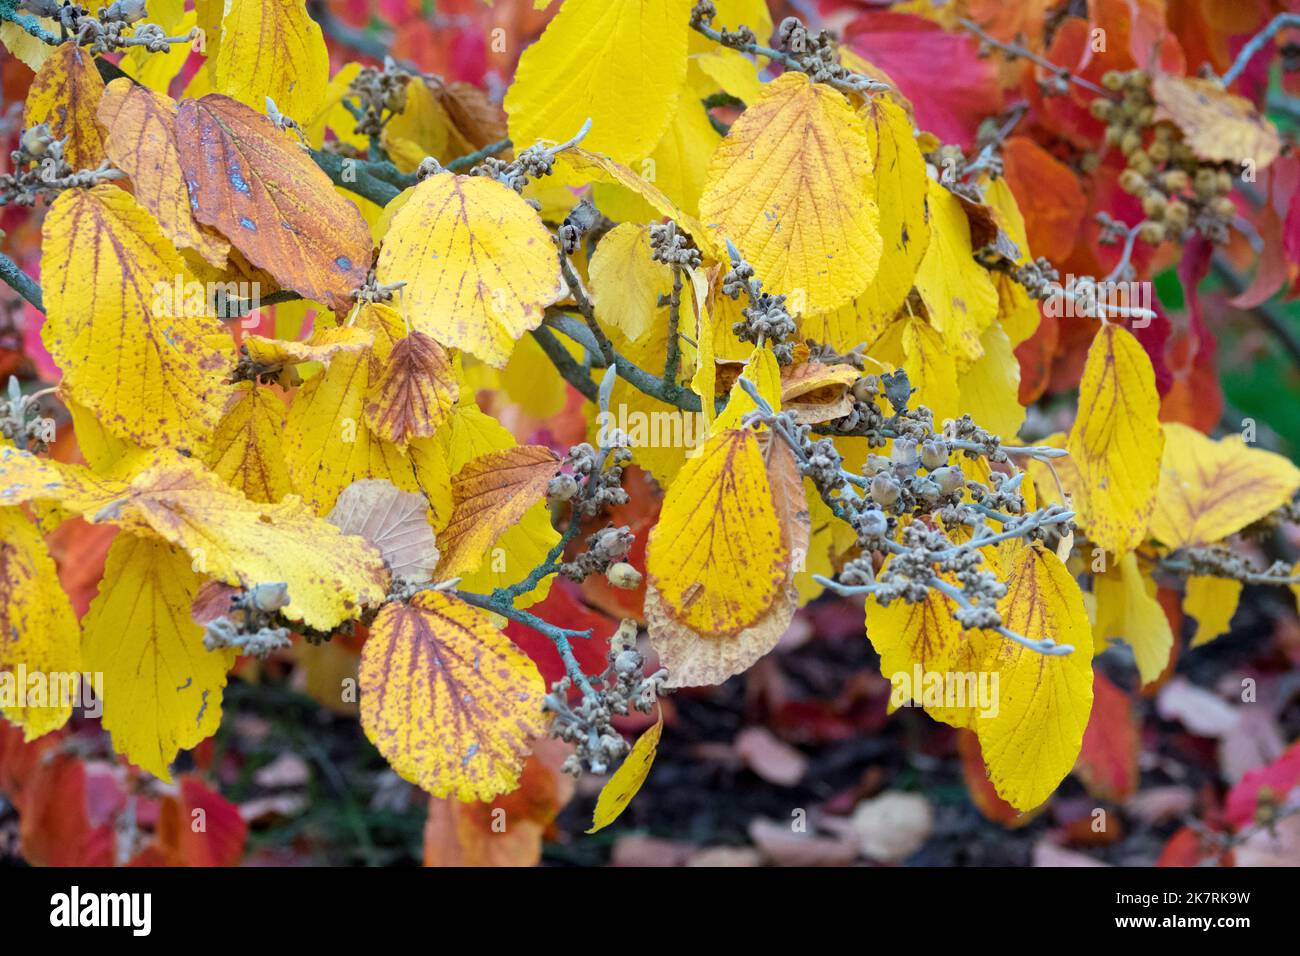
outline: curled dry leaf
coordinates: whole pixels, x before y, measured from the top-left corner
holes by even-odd
[[[390,482],[382,479],[367,479],[352,483],[340,494],[334,507],[326,519],[346,534],[361,536],[377,548],[395,581],[417,584],[429,582],[440,557],[428,516],[428,504],[422,495],[402,491]]]
[[[365,282],[373,254],[369,229],[356,206],[338,194],[326,175],[291,137],[277,128],[267,117],[229,97],[210,93],[197,100],[184,100],[177,109],[176,140],[195,219],[220,231],[255,266],[266,270],[283,286],[340,311],[351,306],[351,293]]]
[[[842,417],[852,411],[853,401],[849,388],[861,373],[851,365],[805,362],[781,368],[781,409],[794,412],[799,424],[818,424]]]
[[[447,593],[429,590],[418,592],[407,604],[389,603],[380,613],[363,648],[360,668],[361,718],[365,733],[400,775],[438,797],[451,796],[463,801],[486,800],[515,789],[534,738],[544,734],[545,721],[541,705],[545,687],[535,665],[496,628],[488,614]]]
[[[1155,121],[1170,120],[1183,132],[1185,141],[1200,158],[1214,162],[1252,163],[1256,170],[1265,168],[1280,154],[1281,142],[1278,132],[1270,120],[1260,114],[1248,99],[1229,92],[1211,79],[1160,74],[1152,81],[1152,92],[1157,105]]]
[[[376,434],[403,449],[411,439],[430,438],[447,418],[459,395],[459,386],[448,355],[433,338],[415,329],[393,344],[382,373],[371,385],[367,396],[365,412],[367,421]]]

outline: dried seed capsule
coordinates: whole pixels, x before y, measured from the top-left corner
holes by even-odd
[[[631,565],[625,562],[618,562],[610,566],[606,573],[607,579],[612,586],[623,589],[632,590],[638,588],[642,581],[642,575]]]
[[[1138,234],[1139,239],[1148,244],[1155,245],[1164,241],[1166,234],[1166,230],[1163,224],[1156,222],[1145,222],[1140,228]]]
[[[1173,200],[1167,206],[1165,212],[1165,221],[1166,225],[1179,229],[1185,228],[1189,220],[1190,210],[1186,203],[1179,200]]]
[[[1123,88],[1125,81],[1125,75],[1119,71],[1115,70],[1110,70],[1105,73],[1102,78],[1102,84],[1107,90],[1114,91],[1118,91]]]
[[[1162,215],[1167,204],[1167,199],[1162,193],[1155,191],[1151,191],[1143,198],[1142,207],[1145,215],[1150,218],[1157,219]]]
[[[44,157],[54,138],[47,123],[41,123],[24,131],[21,138],[20,147],[28,156],[37,159]]]
[[[887,475],[879,474],[873,478],[870,489],[871,498],[877,503],[886,507],[896,503],[900,495],[900,488],[898,482]]]
[[[870,509],[859,513],[856,524],[860,534],[867,537],[883,535],[888,531],[888,520],[884,513],[877,509]]]
[[[1099,98],[1093,100],[1090,106],[1091,115],[1098,120],[1107,120],[1113,115],[1114,109],[1114,104],[1109,99]]]
[[[855,399],[862,402],[869,402],[879,394],[878,387],[878,378],[874,375],[864,375],[853,382],[852,392]]]
[[[922,465],[928,470],[932,471],[945,465],[948,459],[948,450],[945,443],[930,438],[921,445],[920,456]]]
[[[964,475],[960,468],[955,466],[946,466],[931,473],[930,477],[944,495],[951,495],[964,486]]]
[[[1188,188],[1190,184],[1190,178],[1185,170],[1177,169],[1165,172],[1161,179],[1162,184],[1166,191],[1170,193],[1180,192]]]
[[[1210,207],[1216,216],[1224,220],[1231,220],[1236,214],[1236,206],[1229,197],[1221,195],[1212,200]]]
[[[572,475],[560,474],[550,480],[547,487],[547,496],[557,501],[567,501],[572,499],[577,492],[578,488],[577,481]]]
[[[1127,193],[1135,195],[1142,191],[1146,186],[1146,181],[1144,177],[1134,169],[1129,168],[1123,171],[1120,176],[1119,183],[1122,190]]]

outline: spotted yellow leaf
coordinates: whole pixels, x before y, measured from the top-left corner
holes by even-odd
[[[514,789],[533,740],[545,731],[541,703],[546,687],[534,663],[494,626],[488,614],[446,593],[426,590],[416,594],[408,603],[388,603],[380,613],[363,648],[360,667],[361,721],[366,734],[400,775],[438,797],[451,796],[463,801],[487,800]]]
[[[424,180],[394,217],[378,258],[377,273],[380,282],[406,281],[399,306],[411,325],[447,346],[463,349],[497,368],[505,365],[518,338],[541,323],[544,308],[559,297],[563,289],[554,244],[536,212],[513,189],[491,179],[443,173]]]
[[[930,320],[963,368],[982,354],[981,334],[998,316],[998,294],[988,271],[974,259],[969,223],[961,201],[946,189],[936,186],[927,192],[931,220],[930,240],[915,277],[916,288],[929,314]]]
[[[70,41],[61,44],[46,58],[32,82],[25,104],[23,119],[24,129],[46,122],[54,139],[65,139],[63,158],[76,170],[96,169],[106,158],[103,141],[103,132],[97,122],[96,112],[105,88],[90,50]]]
[[[156,535],[187,551],[199,572],[242,589],[270,582],[286,582],[290,604],[280,613],[317,630],[328,630],[361,614],[363,607],[379,605],[387,591],[388,575],[379,553],[360,537],[347,536],[315,514],[294,494],[275,504],[252,502],[193,459],[158,454],[153,464],[134,478],[124,494],[96,514],[96,519],[113,521],[131,533]]]
[[[68,598],[59,583],[58,573],[39,530],[19,507],[0,507],[0,710],[6,719],[22,727],[27,741],[61,727],[71,714],[71,701],[63,692],[75,690],[77,675],[82,671],[78,622]],[[47,681],[28,682],[28,675],[45,675]]]
[[[108,184],[60,193],[43,223],[42,270],[48,319],[42,330],[43,341],[65,373],[64,386],[114,434],[145,446],[166,445],[201,450],[221,413],[230,388],[224,382],[233,355],[211,348],[205,338],[223,333],[215,319],[188,314],[166,292],[195,280],[151,215],[126,191]]]
[[[215,431],[205,461],[212,471],[251,500],[263,502],[277,502],[292,490],[281,443],[284,431],[285,410],[282,401],[269,390],[248,381],[237,383],[226,410]]]
[[[305,124],[315,117],[324,99],[329,77],[329,57],[320,27],[309,14],[304,0],[227,0],[221,31],[220,45],[212,62],[214,89],[261,111],[266,110],[266,98],[270,96],[282,113]]]
[[[768,291],[789,295],[792,313],[817,313],[838,307],[865,291],[876,275],[882,252],[878,210],[873,196],[872,161],[864,123],[840,93],[792,70],[768,85],[762,97],[741,115],[714,154],[701,204],[701,218],[719,241],[730,238],[754,269]]]
[[[114,540],[106,560],[103,581],[85,619],[83,652],[85,669],[103,674],[103,724],[112,736],[114,749],[141,768],[170,783],[169,766],[179,750],[191,748],[215,732],[220,721],[222,696],[227,672],[237,656],[233,649],[210,651],[204,647],[202,628],[192,620],[190,608],[201,582],[189,555],[155,538],[120,533]]]

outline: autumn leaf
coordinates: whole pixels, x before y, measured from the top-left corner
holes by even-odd
[[[181,102],[176,113],[176,142],[194,217],[224,235],[253,265],[269,272],[282,286],[341,311],[351,307],[351,293],[364,283],[372,258],[370,232],[355,205],[336,193],[328,177],[292,139],[262,114],[226,96],[213,94]]]
[[[1086,486],[1086,524],[1089,538],[1110,553],[1122,556],[1143,542],[1155,503],[1164,437],[1158,417],[1159,401],[1150,359],[1130,332],[1109,322],[1102,326],[1090,346],[1080,388],[1079,413],[1069,436],[1068,451]]]
[[[79,674],[82,670],[78,623],[69,600],[59,583],[57,570],[38,529],[19,507],[0,507],[0,688],[4,688],[4,718],[23,728],[24,739],[30,741],[64,725],[72,712],[70,699],[55,700],[34,691],[20,707],[16,693],[29,691],[26,674],[50,676]]]
[[[1240,435],[1230,435],[1216,441],[1183,424],[1165,423],[1165,447],[1159,466],[1159,483],[1150,524],[1151,535],[1170,548],[1215,543],[1260,519],[1292,499],[1300,485],[1300,471],[1284,456],[1247,446]]]
[[[751,431],[736,429],[711,436],[694,458],[688,459],[666,494],[659,522],[649,536],[646,563],[648,582],[645,609],[651,640],[669,674],[669,687],[718,683],[747,667],[773,647],[787,626],[792,607],[785,607],[791,556],[782,543],[782,531],[758,440]]]
[[[410,440],[431,437],[449,414],[457,399],[459,387],[446,353],[434,339],[420,331],[412,331],[393,344],[382,372],[368,392],[365,411],[367,422],[377,435],[403,449]]]
[[[120,77],[108,85],[99,104],[97,117],[107,131],[104,147],[111,162],[129,176],[136,200],[154,216],[163,232],[177,247],[193,249],[215,268],[225,269],[230,244],[222,236],[198,223],[193,216],[175,137],[176,103],[164,95]]]
[[[99,592],[84,621],[83,665],[87,671],[103,673],[103,725],[113,736],[114,749],[134,764],[170,783],[169,766],[179,750],[191,748],[214,733],[220,722],[222,694],[227,674],[237,655],[233,650],[206,650],[202,628],[191,619],[190,608],[201,581],[187,554],[155,538],[120,533],[110,548]]]
[[[626,162],[648,155],[667,128],[685,82],[690,0],[646,0],[634,4],[610,3],[600,0],[566,0],[540,38],[524,50],[504,102],[512,141],[524,148],[541,139],[559,143],[575,135],[589,118],[593,124],[585,146]]]
[[[190,315],[173,291],[195,280],[148,211],[122,189],[104,184],[87,189],[66,190],[54,201],[43,223],[42,261],[48,319],[41,332],[45,344],[65,372],[64,386],[114,434],[144,446],[166,445],[202,450],[221,413],[230,390],[224,380],[232,357],[210,347],[208,337],[225,338],[221,325],[207,316]]]
[[[446,578],[462,576],[477,569],[485,554],[504,531],[518,522],[525,512],[542,498],[550,480],[559,471],[561,460],[545,446],[521,446],[489,452],[472,460],[453,477],[451,486],[453,503],[450,519],[438,538],[443,555],[438,567],[439,577]]]
[[[505,365],[518,338],[541,323],[544,308],[562,295],[563,287],[553,241],[535,211],[512,189],[491,179],[444,173],[424,179],[394,217],[378,257],[377,276],[380,282],[406,281],[399,307],[411,326],[447,346],[464,349],[499,369]]]
[[[403,491],[384,479],[366,479],[352,483],[339,497],[327,520],[346,534],[361,536],[377,549],[394,579],[413,584],[430,582],[440,554],[427,515],[427,503],[423,496]]]
[[[1137,792],[1139,781],[1138,757],[1141,747],[1138,728],[1129,696],[1117,687],[1098,670],[1094,672],[1092,712],[1083,739],[1075,772],[1090,794],[1104,800],[1121,801]]]
[[[590,262],[591,290],[598,317],[603,325],[617,327],[632,343],[641,338],[658,322],[667,325],[665,308],[659,304],[660,296],[669,296],[673,287],[673,272],[670,266],[652,259],[648,226],[624,223],[617,226],[602,237]]]
[[[63,151],[64,158],[74,170],[96,169],[107,157],[103,141],[103,133],[98,124],[96,112],[105,87],[90,51],[71,41],[60,44],[48,57],[33,79],[25,104],[22,127],[29,128],[46,122],[55,141],[67,138]]]
[[[872,163],[863,122],[840,93],[792,70],[768,85],[763,96],[740,116],[714,154],[701,204],[701,218],[720,240],[731,239],[771,292],[790,295],[792,312],[817,313],[838,307],[868,289],[881,258],[880,215],[872,196]]]
[[[215,90],[258,110],[264,109],[267,96],[273,100],[280,111],[304,124],[314,117],[324,97],[328,81],[329,57],[320,27],[309,14],[304,0],[228,0],[220,31],[221,41],[211,63]]]
[[[1243,588],[1243,582],[1226,578],[1192,575],[1188,579],[1182,606],[1184,614],[1197,619],[1197,628],[1190,646],[1194,648],[1203,646],[1230,631],[1232,619],[1236,611]]]
[[[111,520],[132,533],[154,534],[190,553],[198,571],[231,585],[247,589],[261,583],[286,582],[290,603],[280,612],[287,618],[324,632],[359,615],[364,606],[378,606],[387,592],[388,576],[378,552],[361,538],[343,535],[334,526],[314,515],[295,494],[273,504],[252,502],[191,459],[159,456],[153,465],[134,478],[125,494],[98,513],[97,520]]]
[[[445,450],[436,438],[409,441],[406,453],[371,430],[365,415],[367,396],[404,327],[401,318],[389,307],[373,303],[360,308],[354,326],[319,330],[309,344],[315,355],[332,354],[327,367],[306,382],[297,392],[286,416],[285,453],[293,489],[323,515],[330,509],[343,489],[358,479],[387,479],[403,490],[424,493],[439,520],[446,519],[450,475]],[[355,349],[358,333],[370,342],[370,348]]]
[[[655,724],[641,734],[623,762],[600,790],[593,816],[593,824],[585,833],[591,834],[607,827],[617,819],[635,796],[648,776],[655,758],[664,723],[661,710]]]
[[[1282,145],[1279,134],[1270,120],[1259,114],[1250,100],[1227,91],[1216,80],[1197,77],[1184,77],[1160,72],[1152,80],[1151,91],[1156,103],[1155,122],[1172,121],[1183,133],[1184,141],[1199,158],[1212,162],[1250,163],[1252,170],[1263,170],[1278,156]]]
[[[960,408],[982,427],[1004,438],[1013,438],[1018,432],[1025,419],[1026,411],[1019,401],[1020,367],[1007,334],[1001,325],[994,323],[985,329],[980,338],[981,356],[958,377]]]
[[[285,414],[284,404],[267,389],[259,388],[252,382],[236,383],[226,410],[214,432],[205,462],[214,473],[251,500],[263,502],[279,501],[292,490],[282,446]]]
[[[932,188],[928,196],[931,224],[930,242],[916,274],[915,286],[927,309],[931,323],[942,337],[948,351],[954,355],[963,369],[982,355],[981,335],[998,315],[998,295],[988,271],[974,260],[969,221],[960,200],[945,188]]]
[[[360,669],[361,719],[365,733],[400,775],[438,797],[451,795],[462,801],[487,800],[515,788],[533,739],[545,731],[541,705],[545,687],[535,665],[495,627],[486,613],[447,593],[427,590],[417,593],[407,604],[393,603],[384,606],[363,649]]]
[[[73,512],[84,513],[96,511],[120,496],[127,489],[127,483],[116,475],[102,477],[85,466],[62,463],[0,443],[0,505],[19,505],[29,502],[54,501]]]
[[[1132,650],[1143,686],[1158,679],[1167,666],[1174,643],[1174,636],[1165,613],[1155,597],[1156,589],[1154,582],[1141,571],[1136,554],[1127,553],[1112,567],[1094,577],[1094,592],[1096,599],[1096,612],[1093,633],[1098,652],[1109,646],[1110,639],[1117,638],[1128,644]]]
[[[1048,638],[1074,648],[1067,656],[1047,656],[993,634],[980,669],[995,672],[999,681],[997,715],[978,719],[976,729],[992,782],[1000,796],[1022,811],[1033,809],[1047,799],[1076,763],[1092,704],[1092,642],[1086,610],[1077,584],[1055,554],[1038,545],[1017,547],[1008,566],[1007,593],[998,605],[1006,628],[1034,639]]]

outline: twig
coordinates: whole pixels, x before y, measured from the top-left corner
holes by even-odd
[[[1107,98],[1114,98],[1114,94],[1103,87],[1074,74],[1067,68],[1054,63],[1019,44],[1000,41],[993,37],[971,20],[963,18],[958,21],[960,26],[973,33],[984,43],[1000,50],[1014,58],[1024,58],[1049,71],[1059,78],[1064,79],[1092,92]]]
[[[0,253],[0,277],[27,301],[41,312],[45,312],[42,290],[38,282],[19,267],[15,261],[5,254]]]
[[[1249,63],[1272,38],[1281,30],[1294,27],[1300,27],[1300,14],[1285,12],[1278,14],[1260,31],[1243,46],[1234,62],[1219,80],[1220,84],[1226,88],[1238,79]]]

